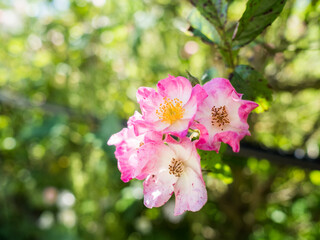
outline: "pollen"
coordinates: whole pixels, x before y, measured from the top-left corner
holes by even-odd
[[[169,166],[169,173],[177,177],[180,177],[183,171],[184,171],[184,167],[182,161],[178,159],[172,158],[172,160]]]
[[[228,118],[228,113],[226,109],[225,105],[217,108],[214,106],[212,107],[211,112],[211,122],[212,126],[215,126],[221,129],[222,130],[224,130],[223,127],[228,124],[230,123],[229,116]]]
[[[167,97],[166,97],[162,99],[164,100],[164,102],[160,104],[159,108],[156,110],[156,114],[162,122],[170,123],[171,124],[180,119],[183,117],[185,110],[182,106],[182,101],[181,101],[177,98],[172,99]]]
[[[140,142],[139,145],[140,146],[135,149],[137,150],[144,145],[144,142]]]

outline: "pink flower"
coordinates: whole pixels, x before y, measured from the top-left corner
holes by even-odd
[[[144,87],[140,87],[137,92],[137,99],[140,106],[143,117],[143,120],[135,120],[134,125],[136,134],[140,134],[148,130],[164,133],[171,133],[180,136],[186,136],[189,127],[193,120],[199,104],[208,96],[200,85],[193,87],[187,79],[183,77],[174,77],[169,75],[169,77],[158,82],[157,87],[158,92],[151,88]]]
[[[169,136],[166,138],[166,144],[160,142],[147,144],[141,147],[138,151],[138,159],[149,159],[148,167],[144,169],[148,175],[144,183],[144,203],[148,208],[159,207],[168,201],[173,193],[175,193],[175,207],[174,214],[179,215],[186,211],[196,211],[200,210],[207,200],[207,194],[204,181],[201,174],[200,157],[198,154],[194,143],[190,141],[187,137],[183,138],[178,142]]]
[[[137,150],[143,145],[150,142],[162,140],[162,135],[158,133],[150,132],[146,133],[136,136],[132,125],[132,121],[137,119],[141,119],[141,113],[135,112],[133,116],[129,118],[128,123],[128,127],[123,129],[119,132],[111,136],[107,143],[109,145],[115,145],[116,147],[115,156],[118,161],[118,168],[121,173],[121,181],[127,182],[134,178],[142,180],[147,176],[144,173],[144,168],[148,161],[148,159],[138,159],[137,154]]]
[[[197,144],[197,148],[204,150],[214,150],[218,152],[220,147],[220,143],[223,142],[229,144],[232,148],[234,152],[238,152],[240,149],[240,141],[245,135],[250,135],[249,126],[247,123],[247,117],[252,110],[258,106],[258,104],[254,102],[246,100],[242,100],[242,94],[238,94],[229,81],[229,80],[221,78],[215,78],[203,85],[203,87],[209,96],[207,97],[198,108],[195,120],[206,128],[206,132],[204,129],[204,134],[200,136],[199,142]]]

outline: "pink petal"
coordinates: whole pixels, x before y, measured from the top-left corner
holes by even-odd
[[[159,207],[161,206],[169,200],[174,191],[174,187],[173,187],[177,180],[177,178],[169,173],[168,171],[163,171],[155,175],[149,175],[143,184],[144,186],[144,203],[147,208]]]
[[[190,124],[190,120],[182,119],[178,120],[177,120],[171,125],[164,130],[163,129],[163,133],[170,133],[179,137],[183,137],[187,135],[189,126]]]
[[[123,140],[124,142],[125,137],[127,134],[128,129],[127,128],[123,128],[120,132],[117,133],[112,135],[109,139],[107,143],[109,146],[112,145],[119,145]]]
[[[151,142],[144,145],[138,149],[138,157],[142,162],[146,161],[146,165],[145,163],[143,167],[141,167],[141,177],[152,174],[156,174],[162,171],[168,171],[168,167],[171,161],[175,156],[174,152],[166,145],[162,142]]]
[[[150,143],[158,142],[162,142],[162,134],[160,133],[150,131],[145,134],[143,134],[136,136],[133,128],[133,124],[137,119],[141,119],[141,116],[137,111],[133,116],[129,118],[128,124],[128,128],[123,128],[120,132],[115,134],[109,139],[108,144],[116,146],[115,157],[117,158],[119,171],[121,172],[121,178],[125,183],[134,178],[143,179],[148,175],[146,165],[147,165],[149,169],[153,165],[148,162],[148,158],[138,158],[137,154],[137,150],[143,145]]]
[[[143,120],[142,115],[137,111],[135,111],[133,115],[130,117],[129,118],[127,122],[128,127],[129,126],[133,126],[135,125],[135,121]]]
[[[146,133],[144,137],[144,141],[145,143],[154,142],[163,142],[162,137],[163,139],[163,135],[162,133],[149,131],[149,132]]]
[[[238,111],[240,119],[242,120],[240,121],[246,122],[248,117],[248,116],[252,110],[253,110],[260,105],[256,103],[251,101],[243,100],[242,99],[242,104],[239,109]]]
[[[189,100],[184,106],[185,112],[183,118],[185,119],[189,119],[193,120],[194,117],[196,113],[198,107],[204,100],[208,96],[206,92],[201,86],[197,84],[195,87],[193,87],[191,96]]]
[[[221,144],[220,142],[211,140],[207,140],[207,142],[202,141],[196,144],[197,148],[201,150],[210,151],[216,151],[218,154],[220,149]]]
[[[127,182],[136,177],[138,173],[138,166],[140,166],[139,161],[137,157],[137,152],[132,150],[130,154],[122,155],[118,157],[118,168],[121,173],[121,179],[123,182]]]
[[[214,142],[209,140],[209,134],[206,127],[204,125],[194,122],[191,126],[192,129],[196,129],[200,131],[200,136],[198,140],[194,141],[197,149],[209,151],[214,151],[218,152],[220,148],[220,142]],[[213,138],[210,139],[213,140]]]
[[[174,215],[180,215],[186,211],[194,211],[192,212],[199,211],[203,207],[207,200],[207,193],[203,179],[201,174],[196,173],[192,168],[186,168],[185,171],[181,176],[177,182],[174,188],[176,201],[175,206]]]
[[[148,99],[148,97],[153,95],[157,92],[152,88],[146,87],[140,87],[137,92],[136,95],[137,100],[138,102]]]
[[[228,79],[220,78],[215,78],[210,81],[204,84],[203,87],[209,95],[223,94],[223,95],[227,96],[232,94],[232,92],[236,92],[234,88]],[[240,97],[243,96],[240,94],[236,94]]]
[[[161,132],[169,126],[171,125],[168,123],[163,122],[159,120],[155,122],[143,120],[135,120],[131,121],[132,126],[133,124],[135,134],[138,135],[143,134],[149,131],[154,131]]]
[[[182,100],[183,106],[188,101],[191,95],[192,90],[192,86],[188,79],[185,78],[180,76],[175,78],[175,77],[169,75],[169,77],[159,81],[157,85],[157,87],[159,94],[163,97],[168,97],[172,99],[178,98],[181,102]]]
[[[143,117],[144,120],[153,122],[159,120],[159,119],[156,114],[156,111],[161,103],[163,102],[163,97],[161,96],[153,89],[152,88],[140,87],[138,90],[136,95],[137,97],[138,102],[140,105],[141,110]]]
[[[168,144],[168,145],[174,152],[177,158],[181,160],[186,167],[190,167],[201,175],[200,157],[195,146],[195,142],[191,142],[189,138],[187,137],[181,138],[179,142],[178,142],[171,137],[169,135],[166,140]]]
[[[241,141],[243,137],[247,135],[250,135],[249,131],[241,132],[237,133],[237,132],[228,131],[226,132],[222,132],[215,135],[213,141],[217,141],[222,142],[229,144],[234,152],[239,152],[240,148],[240,139]]]

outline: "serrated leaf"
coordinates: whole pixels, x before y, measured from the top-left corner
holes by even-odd
[[[217,153],[214,151],[210,151],[198,150],[198,152],[201,158],[201,162],[202,168],[206,169],[210,171],[214,171],[215,169],[215,167],[214,167],[216,163],[220,163],[221,161],[221,156]]]
[[[208,21],[214,25],[216,29],[221,30],[223,29],[225,24],[226,24],[227,18],[227,10],[228,4],[226,0],[213,0],[215,1],[209,0],[191,0],[191,2]]]
[[[234,87],[237,91],[238,92],[244,94],[244,99],[251,100],[255,100],[260,97],[265,98],[270,101],[272,96],[272,92],[271,90],[268,86],[268,81],[258,72],[251,67],[247,65],[240,65],[235,68],[235,69],[232,75],[231,82]]]
[[[238,47],[242,46],[250,42],[256,38],[266,27],[272,24],[272,23],[278,16],[281,12],[285,4],[286,0],[249,0],[247,3],[246,9],[238,24],[238,27],[235,29],[233,42],[233,46]]]
[[[202,167],[206,168],[206,169],[211,171],[215,170],[215,164],[217,163],[222,164],[221,160],[221,156],[222,156],[226,149],[227,145],[223,143],[221,143],[221,147],[220,148],[219,153],[217,153],[214,151],[210,151],[198,150],[198,152],[201,158],[201,163]]]
[[[201,158],[201,167],[211,172],[210,174],[214,177],[226,182],[227,183],[231,183],[232,181],[232,177],[230,167],[226,164],[222,162],[221,157],[226,148],[226,144],[222,144],[219,153],[219,154],[214,151],[208,151],[198,150],[199,154]]]
[[[202,41],[212,44],[217,44],[219,45],[221,41],[220,37],[217,31],[212,24],[209,23],[200,13],[197,9],[194,9],[190,14],[188,18],[189,24],[190,22],[190,27],[188,30],[194,34],[194,36],[200,37]]]
[[[204,84],[214,78],[215,78],[219,77],[219,73],[217,69],[213,67],[209,68],[208,70],[206,70],[201,79],[201,83]]]

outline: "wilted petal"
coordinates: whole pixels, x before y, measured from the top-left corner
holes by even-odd
[[[174,175],[170,175],[168,171],[162,171],[154,175],[149,175],[143,184],[144,188],[144,203],[146,207],[150,208],[155,207],[159,207],[161,206],[169,200],[174,191],[174,184],[176,183],[177,179]]]
[[[197,174],[192,168],[186,168],[184,173],[179,179],[174,187],[175,191],[175,195],[176,201],[175,206],[174,215],[180,215],[186,211],[199,211],[203,207],[207,200],[207,193],[203,179],[201,174]]]

